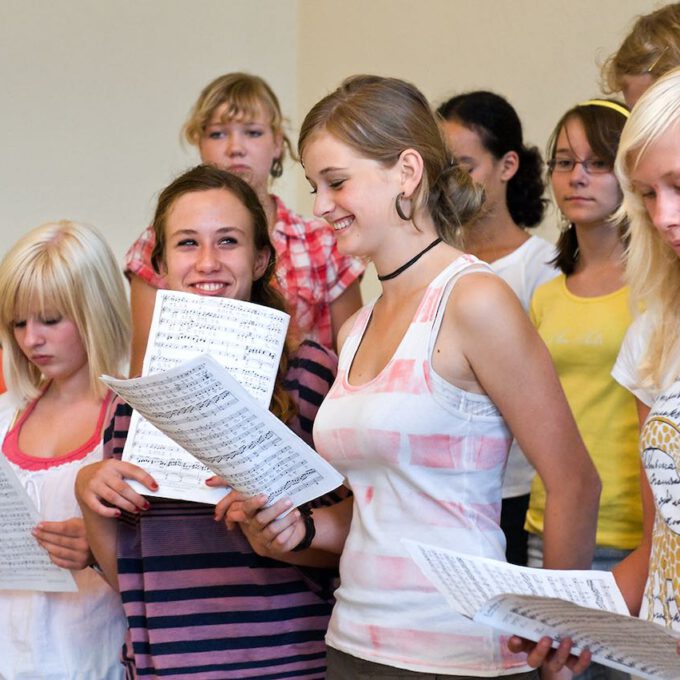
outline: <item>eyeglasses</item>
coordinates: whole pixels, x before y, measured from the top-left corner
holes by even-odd
[[[547,163],[550,172],[565,173],[571,173],[577,164],[582,165],[586,173],[590,175],[595,174],[603,174],[610,173],[614,167],[610,162],[597,158],[582,160],[577,160],[570,158],[552,158]]]

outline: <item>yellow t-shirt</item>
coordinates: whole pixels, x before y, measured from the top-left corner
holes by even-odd
[[[638,451],[638,423],[634,397],[614,380],[610,374],[626,331],[632,320],[627,286],[607,295],[589,298],[575,296],[567,289],[565,276],[561,275],[536,289],[530,308],[531,318],[549,350],[581,435],[601,478],[602,484],[596,542],[598,546],[631,549],[639,545],[642,529],[642,514],[640,492],[640,461]],[[538,475],[533,480],[526,529],[533,533],[542,534],[546,492]]]

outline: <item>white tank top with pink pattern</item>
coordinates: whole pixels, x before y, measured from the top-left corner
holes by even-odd
[[[344,475],[354,494],[353,520],[341,560],[341,583],[327,636],[328,645],[359,658],[423,673],[490,676],[527,671],[523,656],[512,655],[496,631],[474,623],[455,613],[406,553],[400,539],[409,538],[455,550],[504,561],[505,539],[499,527],[502,482],[511,436],[497,408],[487,396],[467,392],[448,383],[432,369],[431,356],[450,291],[461,276],[480,271],[492,273],[488,266],[471,256],[461,256],[440,273],[427,288],[413,320],[388,365],[372,380],[358,387],[349,384],[347,375],[372,313],[373,305],[362,308],[341,352],[337,379],[315,418],[314,439],[318,451]]]

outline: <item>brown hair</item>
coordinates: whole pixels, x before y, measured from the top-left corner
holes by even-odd
[[[605,92],[612,93],[621,91],[623,77],[629,75],[642,75],[648,73],[655,78],[680,65],[680,3],[673,3],[662,7],[649,14],[640,16],[616,53],[608,58],[602,68],[603,88]]]
[[[402,80],[369,75],[358,75],[346,79],[337,90],[320,100],[308,113],[302,125],[298,145],[298,152],[300,156],[313,133],[324,130],[365,157],[380,162],[386,167],[392,167],[398,160],[401,153],[408,148],[415,149],[423,159],[424,173],[415,198],[416,204],[426,207],[434,222],[439,236],[448,243],[456,243],[460,226],[470,221],[478,213],[483,197],[483,191],[474,184],[468,173],[461,169],[448,153],[441,131],[426,98],[415,86]]]
[[[228,104],[222,118],[223,123],[232,120],[248,120],[254,118],[260,112],[269,117],[272,130],[275,135],[281,135],[284,143],[282,154],[278,161],[284,161],[286,148],[293,159],[296,159],[291,142],[284,131],[284,120],[277,97],[268,84],[260,77],[240,72],[235,72],[220,76],[207,85],[201,92],[182,129],[183,136],[188,143],[197,146],[206,128],[217,109],[226,104]]]
[[[152,224],[155,236],[155,244],[150,258],[155,271],[161,274],[161,268],[165,266],[166,246],[166,225],[168,216],[178,198],[188,194],[216,189],[227,191],[239,200],[249,213],[252,221],[254,249],[259,252],[266,249],[269,254],[268,263],[264,273],[260,278],[253,282],[250,302],[287,312],[285,301],[280,293],[273,287],[272,282],[276,263],[275,252],[270,240],[266,215],[253,189],[241,178],[224,170],[208,165],[198,165],[179,176],[160,193],[156,210]],[[289,331],[280,362],[270,411],[284,422],[288,422],[297,412],[295,405],[287,391],[281,386],[287,370],[290,357],[295,349],[294,339]]]
[[[606,102],[612,102],[626,112],[627,107],[619,101],[603,99],[579,104],[571,108],[561,117],[548,140],[547,151],[547,159],[554,159],[559,134],[569,121],[575,119],[579,120],[583,126],[588,143],[594,155],[611,165],[613,171],[619,140],[627,118],[622,112],[606,106]],[[579,254],[579,250],[576,232],[572,224],[561,232],[556,245],[558,254],[552,262],[567,276],[574,272]],[[622,235],[625,231],[627,224],[621,224],[620,229]],[[601,100],[602,104],[592,103]],[[549,169],[548,174],[552,174]]]

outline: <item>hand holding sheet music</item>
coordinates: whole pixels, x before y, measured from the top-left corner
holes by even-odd
[[[297,506],[334,489],[342,483],[342,476],[338,473],[272,414],[264,408],[221,366],[213,358],[203,355],[164,373],[125,381],[104,377],[106,383],[152,424],[215,473],[225,478],[233,488],[248,495],[267,494],[269,505],[286,496]],[[176,462],[169,458],[158,462],[169,474]],[[155,475],[154,470],[145,465],[145,469]]]
[[[629,616],[626,605],[613,577],[610,572],[533,569],[465,554],[405,539],[404,544],[414,560],[456,611],[476,621],[535,642],[547,635],[558,642],[568,637],[574,642],[573,653],[578,655],[583,648],[591,650],[593,661],[649,679],[680,680],[680,656],[676,654],[677,636],[661,626]]]
[[[0,590],[34,590],[48,592],[77,592],[77,586],[70,571],[60,568],[51,562],[47,553],[37,542],[31,533],[32,528],[41,520],[32,502],[11,468],[4,456],[0,457]]]

